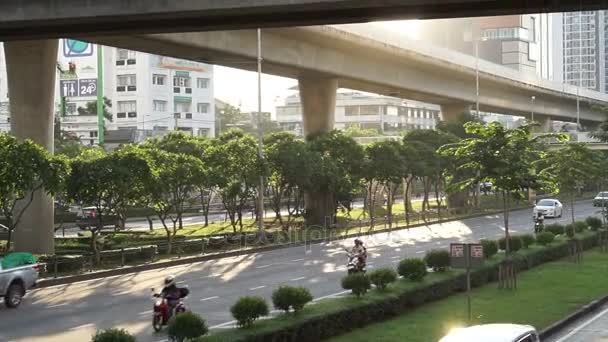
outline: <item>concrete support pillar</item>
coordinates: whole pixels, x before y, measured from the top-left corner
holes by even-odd
[[[553,130],[553,121],[550,117],[544,116],[537,116],[536,118],[535,116],[535,121],[540,125],[535,127],[534,127],[533,131],[535,132],[544,133],[552,132]]]
[[[11,118],[11,133],[19,139],[30,139],[52,152],[53,148],[54,96],[58,40],[41,40],[39,41],[24,41],[4,42],[4,48],[6,60]],[[53,198],[39,191],[18,225],[15,234],[15,250],[43,254],[54,254],[54,211]]]
[[[304,136],[308,136],[333,130],[335,119],[336,93],[338,84],[337,79],[329,78],[298,78],[299,85],[299,89],[302,107],[303,123]]]
[[[441,105],[441,112],[443,121],[451,122],[456,121],[461,114],[470,112],[471,106],[466,103],[451,103],[449,104],[445,104]]]
[[[337,85],[338,85],[337,79],[327,78],[299,78],[299,89],[302,106],[303,124],[303,132],[306,137],[310,137],[314,135],[331,131],[334,127]],[[332,193],[323,192],[305,193],[306,223],[309,226],[317,226],[324,227],[333,224],[335,216],[336,201]]]

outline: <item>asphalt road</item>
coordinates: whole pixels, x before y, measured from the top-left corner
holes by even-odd
[[[548,341],[549,342],[603,342],[608,341],[608,305],[597,311],[567,327],[564,331]]]
[[[136,335],[140,342],[164,341],[166,335],[153,333],[150,322],[153,302],[150,295],[150,287],[158,287],[165,275],[176,274],[180,282],[189,286],[191,294],[187,301],[189,308],[205,317],[209,325],[216,329],[233,326],[229,308],[239,297],[246,295],[258,295],[269,299],[273,290],[281,284],[299,285],[308,287],[316,298],[320,299],[343,294],[339,279],[345,275],[346,256],[342,248],[353,245],[351,239],[324,244],[318,244],[203,262],[182,266],[46,288],[30,292],[21,307],[16,310],[0,309],[0,341],[28,341],[79,342],[88,340],[96,328],[118,327],[127,329]],[[422,257],[427,249],[447,248],[450,242],[461,241],[476,241],[482,238],[497,238],[504,234],[503,219],[501,215],[488,216],[375,235],[365,239],[370,253],[369,267],[393,266],[405,257]],[[514,233],[530,233],[533,229],[531,210],[511,212],[510,227]],[[577,203],[576,218],[584,218],[597,212],[597,208],[593,208],[590,201]],[[564,211],[564,218],[545,222],[557,221],[568,222],[569,211]]]

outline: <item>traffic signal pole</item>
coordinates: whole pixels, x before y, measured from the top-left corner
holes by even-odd
[[[97,45],[97,105],[98,127],[98,141],[100,146],[104,144],[104,125],[105,121],[104,114],[104,101],[103,88],[104,90],[103,81],[103,61],[102,46]]]

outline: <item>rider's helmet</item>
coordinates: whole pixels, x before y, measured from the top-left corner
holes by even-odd
[[[175,276],[173,275],[168,275],[164,280],[164,286],[167,287],[174,285],[175,285]]]
[[[354,240],[355,245],[357,246],[361,246],[363,245],[363,241],[357,238],[357,239]]]

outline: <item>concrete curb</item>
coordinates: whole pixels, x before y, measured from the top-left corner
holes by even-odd
[[[543,341],[554,335],[558,332],[562,330],[572,323],[585,316],[595,311],[599,308],[608,303],[608,294],[582,307],[573,313],[569,315],[563,319],[556,322],[544,329],[540,333],[540,337]]]
[[[306,241],[287,244],[263,246],[219,253],[214,253],[159,262],[133,266],[129,266],[77,275],[54,278],[45,278],[40,280],[37,284],[37,288],[41,288],[103,278],[158,269],[200,262],[244,255],[254,253],[266,252],[276,250],[301,246],[347,239],[364,235],[368,236],[427,226],[428,225],[423,223],[407,226],[400,226],[390,229],[375,230],[369,234],[361,230],[361,234],[356,233]],[[441,224],[461,220],[499,214],[502,210],[492,212],[467,215],[461,217],[430,222],[429,224]],[[512,209],[511,212],[525,210],[529,209],[529,207]]]

